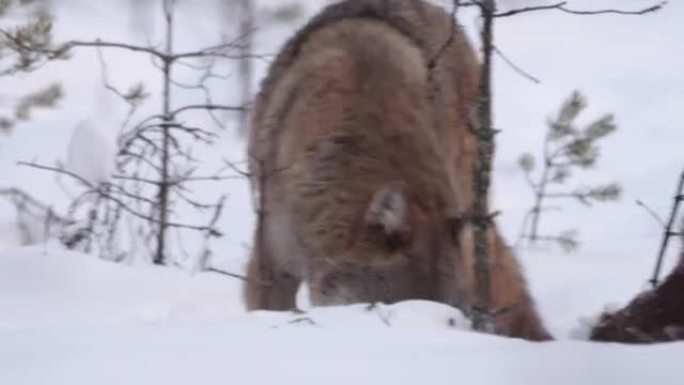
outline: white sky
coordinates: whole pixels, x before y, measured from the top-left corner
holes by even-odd
[[[684,32],[684,2],[672,1],[661,13],[641,17],[619,16],[580,17],[548,12],[498,20],[496,45],[520,66],[542,80],[542,84],[532,84],[498,60],[495,73],[495,95],[496,125],[504,131],[499,137],[495,178],[495,206],[503,212],[499,222],[510,241],[515,236],[531,196],[516,165],[519,153],[540,149],[546,120],[575,88],[587,95],[591,107],[584,116],[588,121],[608,112],[616,114],[619,131],[605,142],[597,170],[583,174],[576,182],[617,181],[625,187],[622,202],[600,205],[587,209],[571,201],[560,213],[551,213],[542,221],[549,231],[578,228],[583,245],[571,258],[631,257],[643,259],[647,275],[659,243],[661,231],[658,226],[634,201],[640,198],[664,217],[669,209],[677,175],[684,165],[684,128],[682,124],[684,101],[684,53],[679,49]],[[0,184],[21,184],[43,199],[55,199],[55,187],[51,175],[14,167],[16,159],[36,159],[49,162],[56,157],[64,158],[70,130],[83,118],[93,120],[112,130],[122,121],[125,108],[101,87],[99,66],[94,51],[81,51],[69,62],[54,64],[22,81],[9,81],[4,89],[27,89],[57,78],[63,82],[67,95],[58,111],[37,114],[35,121],[18,128],[13,136],[0,142]],[[59,39],[77,38],[87,40],[99,37],[111,40],[137,41],[143,32],[131,30],[132,23],[127,14],[127,1],[96,2],[84,0],[65,0],[58,10],[56,28]],[[216,12],[209,1],[180,1],[178,45],[185,48],[217,42],[219,25],[229,25],[228,16]],[[228,236],[221,243],[222,255],[244,257],[244,245],[249,242],[252,221],[245,184],[235,182],[224,187],[231,194],[223,229]],[[107,53],[111,80],[124,88],[138,81],[144,81],[152,92],[156,90],[159,75],[145,58],[136,59],[129,54]],[[257,41],[263,53],[272,53],[292,32],[292,27],[280,26],[260,29]],[[609,7],[635,9],[654,3],[646,0],[573,0],[568,6],[590,9]],[[235,143],[235,135],[227,133],[218,149],[219,155],[242,160],[241,147]],[[231,103],[231,83],[225,82],[216,86],[218,100]],[[460,20],[472,33],[476,24],[475,13],[463,12]],[[155,32],[161,24],[157,22],[149,28],[148,39],[153,42],[161,40]],[[321,1],[308,0],[306,10],[311,13],[317,10]],[[182,94],[177,101],[197,100],[198,95]],[[260,7],[268,7],[281,2],[260,0]],[[266,63],[259,63],[259,76],[263,75]],[[148,102],[148,109],[156,108],[157,99]],[[541,3],[521,0],[517,4]]]

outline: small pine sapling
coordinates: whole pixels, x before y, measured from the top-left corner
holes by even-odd
[[[549,121],[542,154],[538,158],[527,152],[519,158],[518,163],[534,196],[533,206],[529,209],[523,222],[518,240],[518,245],[526,241],[532,244],[542,241],[553,242],[567,252],[571,252],[579,246],[577,230],[569,230],[556,234],[545,234],[540,231],[540,221],[543,212],[551,210],[553,208],[546,205],[547,201],[561,199],[573,199],[584,205],[589,206],[596,202],[607,202],[619,200],[623,188],[617,183],[609,183],[604,185],[582,186],[568,190],[566,186],[575,172],[595,167],[600,154],[599,147],[601,140],[613,133],[617,127],[611,114],[605,115],[582,128],[578,127],[577,119],[587,105],[585,98],[576,90],[563,104],[557,116]],[[538,163],[541,168],[536,172]]]
[[[53,46],[52,37],[52,19],[46,9],[45,0],[0,0],[0,19],[3,23],[4,30],[0,34],[0,78],[8,78],[34,71],[42,66],[47,60],[66,58],[62,52],[49,55],[26,50],[19,48],[25,45],[30,45],[47,49]],[[0,133],[7,133],[19,122],[24,122],[30,120],[32,111],[37,108],[54,108],[63,95],[62,86],[58,83],[54,83],[24,95],[10,95],[0,94],[0,99],[11,101],[0,106]],[[4,89],[12,88],[5,85]]]

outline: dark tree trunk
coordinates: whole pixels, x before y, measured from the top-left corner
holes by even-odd
[[[478,117],[480,125],[476,133],[477,137],[477,157],[475,163],[474,203],[473,212],[475,217],[473,238],[474,240],[476,291],[475,311],[473,313],[473,327],[480,331],[492,331],[491,309],[490,274],[490,253],[488,241],[488,233],[491,222],[488,204],[491,175],[494,152],[494,131],[492,127],[492,91],[491,87],[492,59],[494,35],[494,15],[496,11],[496,3],[492,0],[485,0],[481,6],[481,16],[483,24],[481,28],[482,50],[482,62],[479,89]]]
[[[648,343],[684,340],[684,250],[677,266],[671,274],[657,287],[640,295],[633,300],[624,308],[614,313],[602,315],[600,322],[592,330],[591,339],[597,341],[605,341],[635,343]]]

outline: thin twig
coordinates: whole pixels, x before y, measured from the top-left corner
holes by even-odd
[[[646,210],[661,226],[664,230],[667,226],[667,225],[663,219],[653,210],[648,206],[640,200],[636,200],[636,204],[640,206]]]
[[[216,110],[231,111],[240,112],[245,111],[245,108],[241,106],[233,106],[215,105],[203,104],[201,105],[187,105],[171,111],[170,114],[174,117],[184,112],[194,110],[198,110],[211,111]]]
[[[91,192],[101,195],[105,198],[114,202],[127,212],[139,218],[152,223],[160,224],[160,220],[148,215],[140,213],[132,208],[122,200],[107,192],[78,175],[67,170],[28,162],[19,162],[18,164],[39,169],[60,173],[72,177],[91,189]],[[167,222],[166,226],[177,228],[200,231],[208,231],[214,236],[222,236],[222,233],[215,229],[204,226],[191,225],[173,222]]]
[[[508,17],[520,14],[542,11],[555,10],[574,15],[603,15],[607,14],[628,15],[642,15],[659,11],[669,2],[664,1],[652,6],[633,11],[629,11],[616,9],[606,9],[589,11],[581,10],[575,10],[564,7],[567,5],[567,1],[547,5],[524,7],[495,14],[494,17],[500,18],[503,17]]]
[[[504,60],[504,62],[516,72],[522,76],[536,84],[540,84],[542,82],[538,78],[525,71],[521,67],[517,65],[510,59],[497,47],[493,46],[494,51],[500,58]]]
[[[212,267],[207,267],[204,271],[215,273],[227,276],[241,280],[246,281],[248,281],[248,278],[242,275],[241,275],[234,273],[229,272]]]

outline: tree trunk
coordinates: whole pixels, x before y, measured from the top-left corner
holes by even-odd
[[[253,72],[252,67],[253,42],[254,14],[254,9],[253,0],[240,0],[240,29],[239,34],[241,43],[239,64],[241,100],[240,103],[245,108],[240,114],[239,131],[241,135],[247,135],[249,127],[249,106],[252,95],[252,76]]]
[[[478,141],[477,156],[475,163],[475,175],[474,192],[475,200],[473,209],[474,223],[474,238],[476,293],[476,298],[473,316],[473,325],[476,330],[492,332],[490,301],[489,247],[488,236],[491,219],[488,206],[488,197],[491,180],[491,172],[494,149],[494,131],[492,125],[492,106],[491,81],[494,26],[494,15],[496,8],[493,0],[487,0],[481,5],[482,25],[481,31],[483,63],[481,68],[479,104],[478,109],[479,126],[476,132]]]
[[[166,236],[169,220],[169,193],[170,185],[169,181],[170,145],[171,135],[170,131],[173,118],[171,114],[171,68],[173,63],[171,59],[167,57],[162,62],[163,72],[163,112],[162,135],[162,142],[160,172],[160,181],[158,185],[158,205],[159,219],[157,237],[157,247],[156,254],[153,260],[154,264],[164,265],[168,263],[166,253]],[[173,1],[164,2],[165,8],[166,35],[165,37],[166,41],[165,54],[171,55],[173,48]]]

